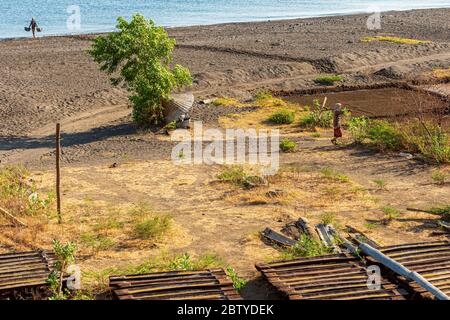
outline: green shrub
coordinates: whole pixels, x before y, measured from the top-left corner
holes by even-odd
[[[295,113],[291,111],[287,110],[282,110],[277,112],[276,112],[270,116],[268,120],[273,123],[278,124],[292,124],[295,120]]]
[[[368,136],[369,123],[369,119],[363,116],[359,117],[355,117],[351,118],[348,122],[348,130],[352,136],[353,140],[358,143],[362,143]]]
[[[336,82],[339,82],[344,80],[344,78],[340,75],[332,75],[330,76],[322,76],[315,79],[315,82],[322,85],[332,85]]]
[[[297,147],[297,143],[296,142],[286,138],[287,139],[283,139],[280,144],[280,149],[284,152],[289,152],[293,151]]]
[[[400,150],[403,144],[403,140],[402,135],[392,124],[386,121],[380,120],[375,120],[371,122],[368,131],[368,136],[372,144],[374,145],[382,151],[396,151]]]
[[[43,214],[50,216],[53,212],[54,193],[52,192],[48,193],[43,196],[39,194],[35,183],[31,177],[30,173],[24,166],[12,166],[8,165],[0,168],[0,206],[9,211],[15,215],[30,215]]]
[[[449,174],[447,174],[440,170],[434,170],[431,175],[432,179],[436,184],[443,185],[445,184],[447,179],[449,176]]]
[[[75,261],[76,244],[70,242],[66,244],[62,244],[60,241],[55,239],[53,242],[53,250],[55,254],[56,260],[54,265],[54,269],[49,275],[47,281],[48,284],[52,293],[50,300],[65,300],[69,298],[69,294],[68,290],[63,287],[64,279],[64,275],[66,274],[68,266]]]
[[[326,110],[322,105],[319,100],[315,99],[313,103],[314,105],[312,111],[308,111],[310,112],[300,120],[300,126],[306,128],[314,129],[315,127],[326,128],[331,128],[333,125],[333,112],[330,110]]]
[[[145,219],[142,221],[137,223],[134,227],[133,233],[135,237],[146,240],[151,239],[156,239],[163,235],[171,226],[171,217],[167,215],[160,216],[156,216],[151,218]]]
[[[405,141],[405,148],[411,152],[418,152],[425,156],[425,157],[438,163],[450,163],[450,143],[449,136],[443,130],[440,125],[430,122],[431,121],[425,122],[414,121],[404,124],[399,124],[399,128]]]
[[[247,284],[247,280],[244,279],[239,277],[235,270],[231,267],[229,267],[231,266],[227,267],[227,273],[228,275],[231,279],[233,283],[233,287],[238,291],[239,291]]]
[[[330,212],[325,212],[327,213],[323,213],[320,218],[321,218],[321,223],[325,225],[327,225],[334,224],[336,220],[336,216],[335,214]]]
[[[116,86],[124,84],[130,94],[129,99],[133,107],[133,120],[140,125],[159,124],[163,119],[163,108],[161,101],[169,98],[173,90],[192,84],[192,79],[188,69],[179,65],[172,66],[172,55],[175,45],[175,40],[170,38],[163,27],[157,27],[152,20],[147,20],[143,15],[134,14],[130,23],[120,16],[117,20],[117,26],[118,32],[112,32],[105,36],[96,37],[89,52],[95,62],[100,63],[100,69],[111,75],[111,83]]]
[[[301,234],[299,241],[291,248],[285,252],[285,258],[308,257],[312,257],[324,255],[328,254],[332,252],[332,248],[327,247],[318,240],[312,238],[305,234]]]
[[[420,153],[426,158],[435,162],[442,164],[450,162],[450,139],[447,133],[444,132],[441,126],[430,121],[427,122],[413,121],[401,123],[392,123],[382,120],[370,120],[364,117],[357,117],[350,120],[348,124],[348,129],[351,133],[354,141],[360,143],[366,141],[382,151],[401,151],[413,153]]]

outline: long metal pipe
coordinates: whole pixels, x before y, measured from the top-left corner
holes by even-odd
[[[448,296],[438,288],[436,287],[418,273],[410,270],[404,266],[393,259],[384,254],[380,251],[376,249],[365,243],[360,243],[359,248],[362,252],[371,257],[391,270],[404,277],[407,279],[414,281],[418,284],[424,289],[434,295],[437,299],[442,300],[450,300]]]

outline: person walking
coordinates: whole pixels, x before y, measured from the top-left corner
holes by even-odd
[[[38,27],[37,23],[34,17],[31,20],[29,27],[30,28],[32,32],[33,38],[36,38],[36,34]]]
[[[337,139],[342,137],[341,124],[342,108],[342,104],[337,102],[333,108],[333,120],[334,136],[332,140],[331,140],[333,144],[337,145]]]

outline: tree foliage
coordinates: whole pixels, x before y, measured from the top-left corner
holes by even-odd
[[[179,65],[172,66],[172,53],[175,46],[175,40],[170,38],[165,30],[161,27],[157,27],[152,20],[147,20],[142,14],[134,14],[130,23],[120,16],[117,20],[117,26],[118,32],[111,33],[105,36],[100,36],[96,38],[89,52],[96,62],[100,64],[100,70],[107,72],[111,77],[111,83],[116,86],[123,84],[130,94],[129,99],[133,107],[133,118],[139,125],[158,124],[162,119],[162,100],[168,99],[172,91],[192,83],[192,79],[188,69]]]

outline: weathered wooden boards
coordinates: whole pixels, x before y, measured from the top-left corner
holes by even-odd
[[[385,247],[380,249],[381,252],[391,258],[400,263],[410,270],[415,271],[448,296],[450,293],[450,242],[446,241],[436,241],[438,242],[419,243]],[[425,297],[430,297],[430,294],[420,286],[413,282],[408,282],[413,291]]]
[[[255,266],[271,284],[278,290],[286,294],[289,299],[333,299],[340,300],[363,299],[399,299],[432,298],[431,294],[416,283],[406,279],[400,275],[393,272],[382,271],[382,287],[378,291],[369,290],[368,283],[369,275],[367,271],[367,266],[379,264],[370,259],[365,263],[349,254],[336,254],[310,258],[304,258],[267,264],[260,264]],[[379,248],[382,253],[412,271],[416,272],[446,295],[450,295],[450,242],[446,241],[398,245]]]
[[[403,300],[407,292],[385,278],[381,278],[381,287],[377,290],[368,289],[368,273],[365,265],[358,259],[350,255],[344,254],[335,254],[318,257],[298,259],[267,264],[259,264],[255,266],[271,284],[278,290],[283,293],[291,300],[353,300],[362,299]]]
[[[32,252],[28,252],[4,254],[0,254],[0,299],[13,298],[25,290],[30,289],[37,289],[47,287],[47,280],[50,273],[53,269],[55,261],[55,257],[53,253],[42,251],[34,251]]]
[[[121,300],[237,300],[242,298],[233,287],[233,284],[223,269],[210,269],[212,270],[194,271],[183,271],[152,273],[151,274],[110,277],[110,287],[115,298]]]

